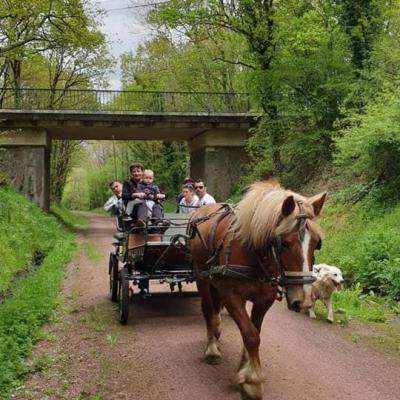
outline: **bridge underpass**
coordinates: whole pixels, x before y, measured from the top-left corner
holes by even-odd
[[[200,177],[206,181],[210,192],[219,200],[226,199],[247,161],[244,145],[249,129],[254,122],[255,115],[248,112],[217,112],[143,111],[63,110],[6,108],[0,109],[0,169],[20,192],[43,208],[49,209],[50,157],[51,141],[57,139],[84,140],[144,140],[187,141],[189,146],[190,160],[190,175],[195,178]]]

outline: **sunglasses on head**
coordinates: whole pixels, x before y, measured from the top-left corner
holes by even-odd
[[[195,186],[195,189],[202,189],[205,187],[203,186]]]

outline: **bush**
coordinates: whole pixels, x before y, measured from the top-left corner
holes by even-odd
[[[383,209],[372,196],[367,196],[363,201],[349,209],[341,202],[329,201],[326,208],[322,214],[321,224],[324,228],[325,238],[321,252],[317,255],[318,261],[336,265],[343,269],[347,283],[351,285],[359,282],[364,292],[372,291],[399,300],[400,296],[400,235],[398,235],[398,221],[400,217],[400,206]]]
[[[0,305],[0,400],[8,399],[11,391],[20,384],[28,370],[26,359],[29,355],[34,342],[39,339],[42,325],[49,317],[52,311],[57,304],[65,264],[69,261],[75,248],[74,237],[71,233],[67,233],[54,217],[47,214],[9,188],[0,188],[0,252],[0,292],[10,288],[12,296],[8,296]],[[14,279],[17,273],[25,269],[26,265],[39,253],[43,258],[41,265],[21,279]]]
[[[356,176],[361,177],[367,181],[375,180],[384,182],[387,184],[392,184],[396,181],[397,193],[399,193],[400,184],[398,176],[398,172],[400,167],[400,129],[399,125],[400,117],[400,103],[398,89],[392,93],[385,93],[367,106],[364,114],[357,114],[349,118],[350,126],[346,129],[342,130],[341,136],[336,139],[336,143],[338,151],[336,155],[336,163],[347,169]]]

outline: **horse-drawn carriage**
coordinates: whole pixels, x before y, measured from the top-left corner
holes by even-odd
[[[241,390],[242,399],[261,400],[264,380],[259,356],[260,334],[264,316],[272,305],[280,296],[280,287],[284,288],[288,307],[295,311],[307,310],[312,306],[311,295],[311,285],[315,279],[312,274],[314,252],[321,247],[322,232],[315,220],[319,215],[326,199],[326,191],[308,198],[282,188],[276,182],[266,181],[252,184],[236,207],[224,204],[207,204],[191,215],[188,225],[189,237],[182,233],[171,235],[168,241],[164,235],[152,237],[149,229],[140,235],[133,233],[125,236],[116,243],[116,250],[110,257],[110,280],[111,296],[113,300],[119,299],[120,322],[127,323],[129,302],[129,280],[145,292],[150,278],[173,284],[193,281],[195,276],[207,329],[207,343],[203,361],[216,365],[221,359],[219,344],[221,332],[221,311],[224,306],[239,328],[243,341],[243,347],[234,379]],[[253,305],[249,314],[246,308],[247,301]],[[125,263],[122,269],[118,270],[118,261]],[[190,250],[190,257],[187,251],[186,241]],[[181,229],[188,224],[182,222]]]
[[[168,217],[170,224],[167,229],[154,226],[147,222],[145,227],[134,227],[127,229],[122,220],[117,220],[118,231],[114,236],[114,251],[110,253],[109,265],[110,287],[110,296],[112,301],[119,303],[119,319],[122,324],[126,324],[129,316],[130,296],[136,286],[139,290],[138,294],[144,297],[149,295],[149,284],[152,279],[162,283],[169,284],[172,292],[176,286],[181,292],[183,283],[190,283],[194,281],[191,259],[187,251],[185,234],[188,217],[183,214],[175,214]]]

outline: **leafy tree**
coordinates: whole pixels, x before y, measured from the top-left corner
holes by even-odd
[[[397,127],[400,116],[398,112],[400,87],[400,77],[397,66],[400,61],[400,15],[397,1],[379,10],[385,21],[385,29],[375,36],[375,40],[369,53],[368,61],[364,66],[361,77],[356,83],[346,106],[347,118],[340,122],[342,129],[336,139],[337,151],[336,162],[342,170],[346,171],[350,180],[356,180],[362,184],[358,200],[364,196],[375,187],[385,185],[390,192],[386,191],[384,195],[397,198],[400,185],[397,172],[400,160],[400,154],[399,150],[400,138]]]
[[[346,33],[348,34],[352,58],[352,62],[359,71],[364,68],[365,64],[369,59],[377,34],[382,31],[384,24],[382,11],[385,7],[385,3],[380,0],[340,0],[339,3],[341,6],[340,21]]]
[[[100,12],[94,8],[84,7],[82,0],[72,0],[66,1],[52,0],[30,1],[24,2],[9,0],[0,5],[0,18],[2,22],[0,33],[0,55],[2,62],[1,68],[3,87],[7,86],[18,89],[24,86],[31,87],[45,86],[49,88],[51,92],[40,92],[41,98],[35,93],[33,101],[40,101],[42,106],[51,109],[64,105],[75,105],[76,99],[67,95],[69,89],[87,89],[95,82],[99,85],[105,85],[105,71],[110,65],[110,60],[107,55],[105,37],[97,28],[97,22]],[[79,148],[79,143],[66,140],[53,140],[52,145],[51,176],[51,199],[59,203],[68,174],[71,169],[71,157]],[[30,97],[21,99],[20,92],[15,90],[14,101],[17,105],[23,101],[31,101]],[[93,103],[94,99],[89,95],[84,99],[77,99],[82,102]],[[4,101],[5,91],[1,97]]]
[[[248,0],[200,2],[175,0],[159,6],[151,12],[148,19],[173,41],[183,43],[178,52],[188,64],[189,59],[183,51],[193,43],[201,50],[199,43],[205,43],[215,36],[230,37],[242,44],[236,57],[220,57],[221,63],[234,64],[235,88],[243,87],[254,93],[263,113],[247,144],[247,148],[253,160],[250,170],[250,179],[280,176],[284,182],[296,187],[312,178],[316,163],[329,162],[333,149],[332,135],[335,131],[334,121],[340,117],[340,107],[343,100],[348,95],[353,79],[353,67],[350,62],[349,42],[338,21],[341,9],[336,2],[289,1],[285,2]],[[216,75],[221,76],[221,71],[216,70],[203,51],[202,55]]]

